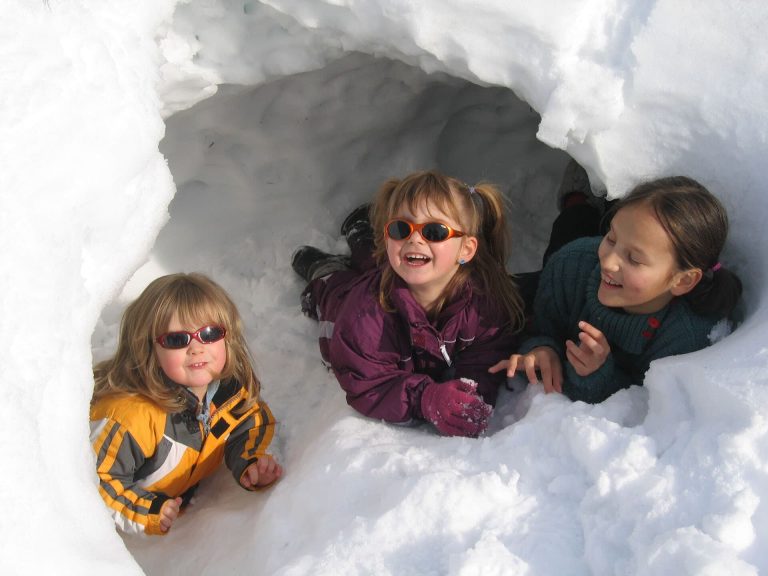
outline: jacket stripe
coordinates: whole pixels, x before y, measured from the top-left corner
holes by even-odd
[[[167,436],[164,436],[158,446],[156,455],[166,453],[165,458],[159,458],[160,464],[155,470],[142,479],[138,481],[138,485],[145,488],[150,486],[170,474],[177,467],[184,457],[187,447],[183,444],[175,441]]]

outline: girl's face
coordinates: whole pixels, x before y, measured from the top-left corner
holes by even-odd
[[[226,338],[210,343],[204,344],[192,337],[189,344],[186,348],[178,349],[167,349],[155,342],[155,351],[161,368],[167,377],[179,385],[186,386],[202,400],[210,383],[217,378],[224,368],[226,361]],[[179,331],[185,331],[193,333],[208,323],[203,322],[192,325],[183,325],[175,313],[167,329],[168,332]]]
[[[389,263],[397,275],[405,281],[417,302],[426,309],[435,302],[458,269],[460,259],[469,262],[475,254],[477,246],[477,239],[469,236],[453,237],[441,242],[427,242],[418,231],[414,231],[409,238],[402,240],[386,239],[386,246]],[[437,221],[446,224],[455,230],[462,231],[462,225],[434,206],[427,206],[424,201],[412,213],[407,206],[402,206],[393,217],[403,219],[415,224]]]
[[[597,295],[600,302],[605,306],[620,308],[631,314],[648,314],[656,312],[668,304],[674,296],[679,296],[691,290],[700,277],[700,271],[682,271],[678,268],[672,243],[649,205],[642,203],[621,208],[613,218],[610,229],[603,239],[598,250],[602,279]]]

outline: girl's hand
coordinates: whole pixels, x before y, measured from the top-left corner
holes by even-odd
[[[182,501],[182,497],[176,497],[178,498],[166,500],[161,507],[160,514],[160,527],[163,532],[167,532],[179,514]]]
[[[508,377],[513,377],[517,371],[525,371],[530,383],[533,384],[539,381],[538,371],[541,375],[540,379],[546,393],[556,392],[562,393],[563,374],[561,361],[556,351],[548,346],[540,346],[523,355],[513,353],[508,360],[503,360],[489,368],[489,372],[494,373],[506,368]]]
[[[282,474],[282,468],[277,462],[272,455],[265,455],[259,457],[256,462],[252,463],[246,468],[241,477],[241,483],[245,488],[250,489],[267,486],[271,484],[280,478]]]
[[[578,323],[581,330],[579,334],[580,345],[578,345],[569,339],[566,343],[566,356],[576,372],[580,376],[588,376],[600,368],[605,362],[610,352],[610,346],[603,333],[585,321],[582,321]]]

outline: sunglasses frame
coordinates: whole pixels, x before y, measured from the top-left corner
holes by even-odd
[[[204,345],[218,342],[226,337],[227,331],[224,326],[216,324],[206,324],[194,332],[190,332],[182,330],[171,331],[160,335],[155,339],[155,342],[165,349],[172,350],[180,350],[188,347],[194,339]],[[184,346],[176,347],[167,346],[164,342],[165,338],[171,335],[176,335],[179,334],[184,334],[188,336],[189,340]],[[200,337],[200,333],[210,328],[216,328],[221,330],[221,337],[210,341],[206,342]]]
[[[417,224],[410,221],[404,218],[393,218],[385,225],[385,235],[386,237],[395,241],[402,241],[407,240],[412,236],[414,232],[418,232],[425,241],[432,243],[442,243],[454,237],[461,237],[466,235],[465,233],[454,229],[443,222],[437,221],[429,221]],[[433,224],[445,227],[448,231],[448,235],[443,240],[431,240],[425,237],[423,233],[423,229],[425,226]],[[393,238],[389,232],[389,227],[396,222],[403,222],[409,225],[410,231],[406,237],[402,238]]]

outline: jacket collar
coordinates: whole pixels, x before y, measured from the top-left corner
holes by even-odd
[[[426,312],[413,296],[407,285],[399,276],[395,276],[390,297],[390,301],[400,315],[404,317],[412,325],[432,324],[428,318]],[[469,281],[460,291],[458,296],[446,304],[440,312],[434,326],[443,326],[449,319],[454,317],[470,304],[472,296],[472,289]]]

